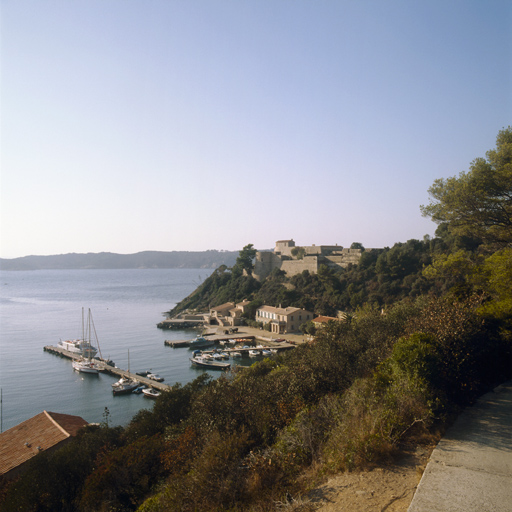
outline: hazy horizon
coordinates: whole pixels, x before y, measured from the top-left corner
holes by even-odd
[[[498,131],[512,123],[512,44],[510,38],[512,3],[504,1],[405,2],[284,0],[277,2],[219,0],[215,2],[79,0],[73,2],[21,0],[1,3],[1,22],[0,257],[7,259],[26,256],[94,252],[132,254],[146,250],[169,251],[239,250],[250,242],[258,249],[273,247],[276,240],[292,238],[301,246],[361,243],[366,247],[384,247],[434,234],[437,225],[420,215],[420,205],[428,203],[428,189],[436,179],[457,175],[494,146]]]

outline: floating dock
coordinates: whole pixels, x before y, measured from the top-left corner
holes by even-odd
[[[99,372],[121,377],[127,377],[132,378],[149,387],[162,391],[166,391],[171,389],[171,386],[153,380],[127,371],[114,366],[110,366],[103,361],[98,359],[91,359],[99,368]],[[43,351],[51,353],[72,360],[78,359],[76,354],[59,347],[51,346],[44,346]]]
[[[251,335],[236,335],[236,338],[232,335],[229,336],[225,335],[206,335],[205,338],[212,341],[216,344],[225,341],[234,340],[239,343],[254,343],[255,336]],[[174,348],[187,347],[195,340],[165,340],[164,343],[165,345],[170,346]]]

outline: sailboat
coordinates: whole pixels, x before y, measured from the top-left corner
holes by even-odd
[[[82,373],[97,374],[99,373],[100,369],[92,359],[91,354],[92,354],[91,347],[91,330],[92,316],[90,308],[88,311],[87,328],[85,331],[84,320],[84,311],[82,307],[82,328],[83,334],[82,339],[85,345],[84,354],[78,359],[73,360],[72,365],[74,370]]]
[[[128,351],[128,373],[120,378],[116,383],[112,384],[112,390],[114,395],[126,394],[130,393],[140,386],[140,382],[130,376],[130,362],[129,349]]]

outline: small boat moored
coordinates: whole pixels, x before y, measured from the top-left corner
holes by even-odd
[[[77,360],[73,360],[72,365],[73,369],[77,371],[82,373],[95,374],[99,374],[100,368],[90,359],[81,358]]]
[[[231,367],[230,363],[227,363],[208,358],[204,357],[200,355],[196,355],[190,359],[192,366],[196,366],[212,369],[227,370]]]
[[[114,395],[128,394],[132,392],[140,386],[140,382],[134,379],[127,377],[122,377],[121,379],[112,385],[112,390]]]
[[[148,373],[147,376],[147,378],[153,380],[157,382],[163,382],[164,380],[164,378],[155,373]]]
[[[197,336],[196,339],[190,341],[189,344],[189,349],[194,350],[200,347],[206,347],[211,346],[215,344],[214,340],[208,339],[202,336]]]
[[[146,398],[150,398],[154,399],[159,397],[161,394],[162,393],[152,388],[145,388],[147,389],[143,389],[142,392]]]

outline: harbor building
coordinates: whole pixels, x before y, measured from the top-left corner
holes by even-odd
[[[269,306],[263,306],[256,310],[256,316],[255,320],[264,324],[270,324],[270,331],[275,334],[283,334],[287,333],[298,332],[302,324],[312,320],[314,316],[313,313],[304,309],[294,307],[280,308]]]

